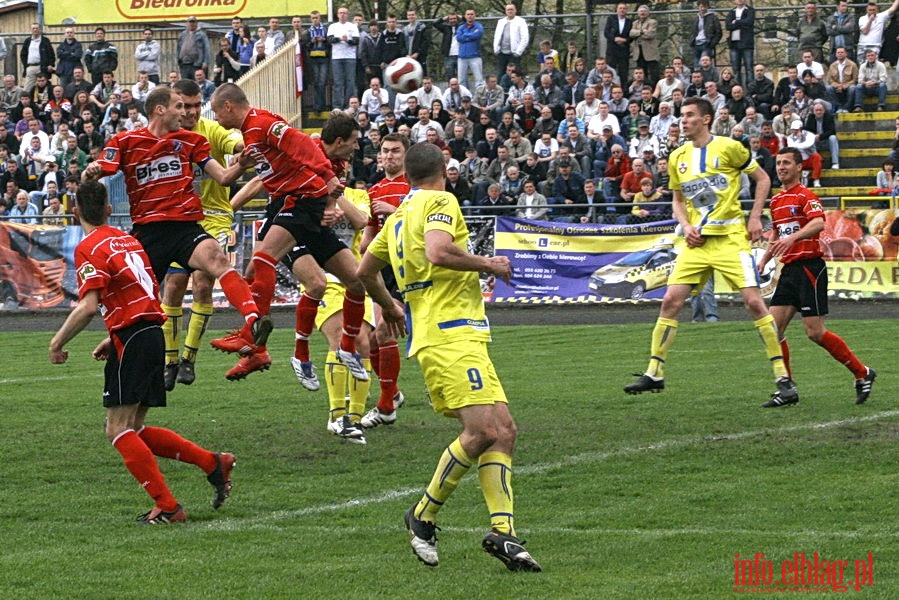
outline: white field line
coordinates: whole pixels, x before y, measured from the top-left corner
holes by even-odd
[[[46,377],[48,376],[12,378],[4,378],[0,379],[0,385],[9,384],[18,384],[23,383],[32,384],[36,382],[55,381],[65,381],[74,379],[89,378],[103,378],[102,370],[101,371],[74,373],[67,373],[66,375]]]
[[[863,416],[832,421],[707,436],[694,436],[661,441],[644,446],[626,446],[612,451],[586,453],[572,456],[562,461],[516,467],[515,472],[522,475],[541,473],[580,464],[589,464],[602,462],[611,458],[686,447],[706,443],[737,441],[756,437],[832,428],[841,426],[880,420],[899,416],[899,410],[890,410]],[[249,518],[216,520],[202,525],[202,529],[235,531],[239,530],[266,529],[278,522],[312,515],[332,512],[391,501],[422,492],[420,487],[389,490],[377,495],[352,499],[343,502],[326,504],[291,510],[282,510]],[[680,532],[702,534],[716,533],[720,530],[709,529],[657,530],[632,530],[636,534],[667,535]],[[594,530],[625,533],[630,530]],[[571,532],[587,531],[572,528]],[[804,532],[794,532],[789,535],[800,535]],[[726,529],[719,533],[729,533]],[[848,537],[850,532],[844,532]],[[897,534],[884,534],[892,536]]]

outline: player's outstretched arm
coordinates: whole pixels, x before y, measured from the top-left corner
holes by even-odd
[[[71,312],[62,326],[52,339],[49,348],[49,359],[52,364],[61,364],[66,362],[69,353],[63,347],[88,325],[98,310],[99,302],[99,290],[89,290]]]
[[[206,174],[222,186],[228,186],[235,181],[249,168],[255,165],[258,160],[258,155],[253,151],[245,148],[228,167],[223,167],[217,160],[208,160],[203,167]]]
[[[435,265],[453,270],[462,271],[487,272],[499,277],[508,283],[511,277],[511,266],[508,257],[502,256],[487,257],[471,254],[457,246],[453,241],[452,235],[445,231],[439,230],[430,230],[425,233],[426,255],[427,259]]]
[[[256,198],[263,188],[263,181],[257,176],[249,181],[234,194],[230,201],[231,206],[233,210],[239,210],[246,204],[253,199]]]
[[[367,224],[369,219],[368,215],[352,203],[345,195],[341,195],[337,200],[337,208],[343,215],[352,227],[356,230],[362,230]]]
[[[366,252],[357,270],[357,276],[372,299],[382,307],[382,315],[391,333],[396,337],[402,337],[406,335],[405,312],[402,305],[391,296],[384,283],[380,271],[389,264]]]

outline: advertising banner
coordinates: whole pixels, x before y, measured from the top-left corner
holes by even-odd
[[[470,247],[476,254],[508,256],[514,270],[511,285],[490,278],[482,282],[485,298],[499,303],[614,303],[659,300],[664,294],[667,280],[684,240],[675,234],[675,220],[629,225],[562,223],[502,217],[495,218],[476,216],[466,219],[471,232]],[[84,235],[78,225],[45,225],[0,221],[0,309],[38,309],[69,306],[78,298],[73,261],[74,248]],[[859,299],[899,298],[899,237],[889,235],[889,227],[899,212],[883,208],[847,211],[827,211],[826,227],[821,236],[828,272],[830,294],[836,298]],[[242,272],[253,252],[259,222],[251,216],[237,219],[228,248],[229,262]],[[288,268],[279,263],[274,304],[295,304],[299,295],[297,284]],[[774,260],[763,271],[760,282],[764,296],[772,293],[780,272]],[[227,307],[227,301],[217,287],[213,297],[216,307]],[[753,246],[754,258],[761,259],[766,241]],[[716,294],[733,293],[716,278]],[[119,226],[117,217],[110,224]]]
[[[639,300],[645,298],[661,298],[677,252],[674,220],[632,225],[588,224],[533,221],[515,218],[498,217],[496,221],[495,254],[508,257],[513,267],[511,286],[501,281],[495,281],[493,300],[497,302],[553,303],[594,302],[602,298]]]
[[[325,0],[250,0],[112,0],[103,2],[45,2],[44,7],[45,23],[49,25],[74,24],[109,24],[139,21],[161,22],[170,21],[181,21],[192,15],[201,20],[220,20],[238,16],[244,19],[255,18],[266,19],[272,16],[308,15],[314,9],[327,16],[328,4]]]
[[[523,303],[567,303],[628,302],[659,299],[664,295],[666,282],[684,241],[675,234],[675,220],[631,225],[573,224],[498,217],[495,226],[495,254],[509,257],[513,267],[512,284],[490,280],[485,287],[486,297],[496,302]],[[822,247],[828,266],[829,288],[832,296],[840,298],[899,298],[899,238],[889,235],[889,226],[899,215],[899,211],[874,208],[847,211],[831,210],[826,212],[826,226],[821,235]],[[773,260],[763,270],[760,282],[764,295],[772,294],[779,272]],[[755,245],[753,251],[756,260],[760,259],[766,245],[764,241]],[[716,287],[716,293],[729,293],[735,291]]]

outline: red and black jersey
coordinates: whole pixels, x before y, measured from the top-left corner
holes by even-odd
[[[285,196],[285,209],[292,208],[297,198],[319,198],[327,194],[327,182],[335,176],[331,162],[325,155],[320,146],[304,133],[292,127],[280,116],[258,108],[252,108],[240,127],[246,147],[256,151],[266,159],[256,165],[256,173],[261,179],[267,192],[273,197]]]
[[[382,201],[398,208],[404,197],[410,192],[411,188],[405,173],[394,179],[390,179],[384,178],[370,188],[368,192],[371,201]],[[372,215],[369,221],[368,225],[376,227],[376,231],[380,231],[388,214],[377,214],[372,210]]]
[[[136,225],[162,221],[201,221],[204,217],[200,197],[194,189],[192,164],[196,164],[203,170],[207,161],[212,160],[209,144],[205,136],[183,129],[158,138],[145,127],[132,131],[120,132],[108,141],[98,162],[107,176],[120,170],[124,173],[132,220]]]
[[[109,331],[113,332],[141,321],[161,323],[166,319],[158,300],[158,285],[150,270],[150,261],[141,244],[133,237],[115,228],[105,225],[93,229],[76,247],[74,258],[80,298],[90,290],[100,290],[100,312]]]
[[[798,183],[796,185],[775,195],[770,202],[770,209],[774,226],[780,238],[784,238],[798,231],[812,219],[825,216],[819,198],[802,184]],[[801,240],[792,245],[785,255],[780,258],[784,264],[798,260],[821,257],[822,253],[818,236]]]

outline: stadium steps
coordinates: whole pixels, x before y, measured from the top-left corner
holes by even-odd
[[[864,196],[875,187],[877,174],[885,157],[889,154],[895,132],[895,119],[899,117],[899,111],[879,111],[873,110],[876,105],[876,98],[865,98],[866,112],[854,113],[843,113],[836,116],[837,135],[840,141],[840,170],[824,168],[821,179],[823,187],[815,190],[820,197]],[[887,94],[887,107],[899,106],[899,94]],[[831,163],[829,152],[825,151],[822,155],[824,166],[828,167]]]

